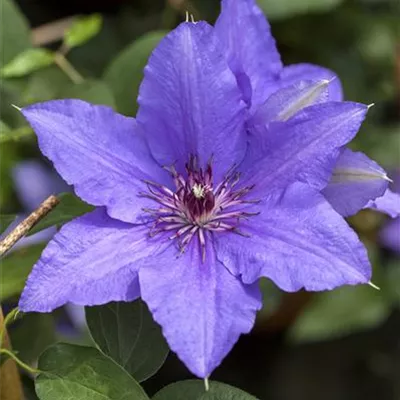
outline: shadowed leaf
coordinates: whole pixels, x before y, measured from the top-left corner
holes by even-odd
[[[147,379],[157,372],[164,362],[168,353],[168,347],[161,333],[161,329],[153,320],[145,304],[139,300],[130,303],[120,302],[113,302],[102,306],[86,307],[86,316],[88,327],[93,338],[96,343],[104,353],[112,358],[135,378],[139,382]]]

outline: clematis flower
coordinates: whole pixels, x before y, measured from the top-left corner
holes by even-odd
[[[213,27],[204,22],[182,24],[162,40],[149,59],[139,96],[139,109],[136,119],[117,114],[111,108],[94,105],[78,100],[57,100],[25,107],[22,112],[37,134],[40,149],[81,198],[98,208],[92,212],[64,225],[47,247],[29,277],[20,300],[20,310],[48,312],[68,302],[83,305],[103,304],[112,301],[131,301],[141,297],[147,304],[172,349],[196,376],[208,377],[230,350],[240,335],[250,331],[262,302],[257,281],[263,277],[269,278],[285,291],[331,289],[346,284],[352,285],[370,282],[371,270],[366,251],[354,232],[320,193],[330,180],[334,166],[347,143],[355,136],[369,108],[359,103],[336,101],[321,102],[293,111],[287,110],[284,99],[276,99],[274,113],[285,112],[285,118],[270,119],[267,134],[254,141],[258,127],[249,123],[250,96],[244,96],[249,75],[230,63],[224,46]],[[231,1],[224,4],[248,4],[252,3]]]
[[[339,78],[331,70],[310,64],[299,64],[283,66],[267,21],[254,0],[222,0],[222,13],[217,20],[215,29],[219,39],[223,45],[228,64],[234,73],[249,111],[247,125],[255,152],[263,149],[265,138],[277,133],[273,122],[286,120],[307,107],[328,102],[344,100]],[[336,165],[330,180],[321,192],[334,208],[344,216],[350,216],[367,207],[368,203],[384,195],[390,181],[385,172],[379,165],[362,153],[354,152],[344,147],[336,155]],[[393,216],[393,212],[382,203],[380,210]],[[400,209],[395,214],[399,215]]]

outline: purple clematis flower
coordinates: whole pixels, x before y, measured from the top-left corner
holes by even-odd
[[[139,110],[136,119],[125,117],[104,106],[97,106],[78,100],[57,100],[25,107],[22,112],[37,134],[41,151],[52,161],[58,171],[82,199],[97,207],[95,211],[66,224],[48,245],[29,277],[20,301],[20,310],[48,312],[68,302],[83,305],[103,304],[112,301],[131,301],[141,297],[147,304],[172,349],[195,375],[206,378],[218,366],[242,333],[250,332],[261,303],[258,281],[263,277],[270,278],[285,291],[333,289],[339,285],[369,283],[371,270],[366,251],[354,232],[321,193],[331,179],[333,171],[347,144],[356,134],[368,110],[366,105],[334,100],[339,90],[338,80],[314,80],[310,73],[297,68],[283,69],[266,21],[252,1],[223,1],[224,9],[215,29],[204,22],[182,24],[168,35],[154,51],[147,65],[139,96]]]
[[[215,29],[221,43],[223,44],[228,63],[234,73],[249,111],[247,125],[249,132],[249,139],[255,150],[262,156],[266,138],[275,134],[275,125],[277,121],[286,121],[300,111],[312,105],[344,100],[339,78],[331,70],[310,64],[299,64],[283,66],[268,24],[262,12],[253,0],[222,0],[222,13],[217,21]],[[344,147],[336,155],[336,166],[328,184],[321,192],[338,213],[344,216],[351,216],[367,206],[369,202],[384,195],[390,180],[383,169],[364,154],[354,152]],[[382,204],[381,211],[394,215]]]

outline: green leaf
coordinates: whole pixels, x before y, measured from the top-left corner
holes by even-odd
[[[49,50],[42,48],[35,48],[33,49],[28,49],[24,51],[18,55],[0,70],[0,76],[4,78],[8,78],[19,77],[27,75],[36,70],[46,67],[50,65],[54,62],[54,53]]]
[[[125,371],[110,359],[94,348],[65,344],[58,344],[49,348],[40,356],[38,368],[42,371],[36,379],[35,386],[38,397],[42,400],[70,400],[74,399],[85,400],[148,400],[147,396],[138,383]]]
[[[336,290],[319,293],[293,325],[289,334],[290,339],[294,342],[300,342],[322,340],[326,340],[341,337],[354,331],[372,328],[376,326],[386,319],[390,311],[390,303],[381,291],[374,289],[368,285],[360,285],[358,286],[346,286]]]
[[[83,45],[85,43],[95,36],[100,32],[102,24],[102,16],[99,14],[94,14],[89,16],[83,16],[76,19],[65,33],[64,38],[64,43],[67,48],[71,48]]]
[[[140,84],[143,78],[143,70],[151,53],[161,39],[165,36],[166,32],[162,31],[155,31],[147,34],[135,41],[118,55],[107,68],[104,75],[104,79],[108,84],[113,92],[115,97],[118,111],[126,115],[135,115],[137,107],[136,99],[138,94]]]
[[[171,384],[164,388],[155,395],[151,400],[228,400],[257,400],[255,397],[241,390],[223,383],[215,382],[210,382],[209,391],[205,391],[204,381],[195,380],[185,380],[187,381],[182,381]]]
[[[60,203],[45,217],[36,225],[32,228],[28,234],[28,236],[55,225],[59,226],[77,217],[89,212],[93,210],[93,206],[89,205],[81,200],[76,196],[71,193],[63,193],[58,196]]]
[[[0,215],[0,234],[2,234],[15,219],[16,217],[16,215],[12,214],[4,214]]]
[[[1,20],[1,35],[0,46],[1,64],[5,65],[20,53],[31,46],[29,25],[16,5],[16,2],[11,0],[0,0]]]
[[[37,261],[44,248],[44,244],[40,244],[28,247],[19,249],[13,251],[0,262],[0,300],[2,301],[7,298],[18,294],[21,292],[25,284],[26,279],[36,261]]]
[[[86,318],[89,329],[94,341],[104,353],[112,358],[135,378],[140,382],[145,380],[157,372],[164,362],[167,356],[169,350],[165,340],[162,335],[160,327],[153,321],[152,317],[145,304],[142,301],[138,300],[130,303],[122,302],[113,302],[102,306],[86,307]]]
[[[266,14],[269,19],[275,19],[286,18],[298,14],[303,14],[313,12],[325,12],[330,10],[338,6],[343,0],[271,0],[258,0],[258,3]]]
[[[111,90],[106,83],[99,81],[91,80],[87,80],[79,85],[70,85],[63,90],[62,97],[67,98],[76,98],[90,102],[96,104],[108,105],[114,108],[116,107],[115,100],[113,94]]]

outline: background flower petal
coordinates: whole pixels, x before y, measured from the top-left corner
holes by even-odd
[[[74,220],[65,225],[61,229],[48,244],[38,262],[34,267],[28,279],[20,300],[19,306],[22,311],[29,311],[48,312],[68,302],[83,305],[94,305],[106,303],[112,301],[131,301],[140,296],[137,273],[136,262],[142,258],[154,254],[155,248],[148,238],[148,228],[144,226],[136,226],[111,219],[103,207]]]
[[[197,241],[193,242],[182,256],[173,245],[158,257],[153,257],[148,265],[142,266],[139,271],[139,277],[142,297],[149,307],[155,320],[161,325],[170,347],[193,373],[199,377],[207,377],[221,362],[236,342],[240,334],[249,332],[254,324],[256,311],[262,306],[258,284],[246,285],[229,273],[223,265],[216,260],[214,251],[209,241],[206,250],[206,261],[202,262]]]
[[[383,196],[379,197],[374,200],[372,200],[367,204],[366,208],[370,208],[375,209],[381,212],[385,213],[393,218],[400,216],[400,194],[394,192],[387,188]]]
[[[222,0],[221,13],[215,25],[215,31],[224,47],[229,65],[236,76],[246,102],[255,106],[263,103],[278,77],[283,67],[269,24],[262,11],[254,0]]]
[[[215,236],[217,257],[230,271],[241,278],[246,283],[251,283],[262,277],[267,277],[276,283],[281,289],[292,292],[304,288],[311,291],[331,289],[346,284],[368,283],[371,276],[371,269],[366,250],[355,233],[340,215],[336,213],[322,195],[302,184],[295,183],[282,195],[274,195],[261,205],[261,214],[241,224],[242,232],[251,236],[246,238],[231,233]]]
[[[354,152],[348,149],[344,149],[337,162],[330,181],[326,187],[322,192],[325,197],[337,212],[344,216],[349,216],[354,214],[363,208],[371,200],[373,200],[383,195],[389,184],[389,179],[386,173],[377,163],[370,159],[364,154],[360,152]]]
[[[279,188],[283,189],[296,180],[304,182],[319,190],[327,185],[342,147],[350,141],[356,134],[368,110],[367,106],[361,104],[349,102],[329,102],[308,107],[304,109],[286,122],[274,122],[265,127],[264,131],[250,132],[250,149],[241,167],[243,174],[241,181],[255,185],[251,195],[263,197],[273,190]]]
[[[35,160],[28,160],[18,163],[12,170],[12,176],[18,198],[23,207],[27,210],[32,210],[39,206],[41,202],[45,200],[50,194],[56,194],[70,190],[69,189],[68,185],[51,169],[40,162]]]
[[[329,95],[329,91],[328,87],[330,83],[328,80],[301,80],[287,87],[282,88],[270,96],[263,105],[259,107],[255,114],[251,118],[251,125],[256,126],[260,125],[263,126],[273,121],[286,121],[300,111],[305,108],[312,105],[327,102]]]
[[[331,81],[329,88],[329,101],[343,101],[343,89],[340,80],[334,72],[326,68],[311,64],[303,63],[299,64],[294,64],[286,66],[281,72],[280,79],[281,87],[288,86],[301,80],[327,80]]]
[[[168,182],[169,176],[156,163],[150,154],[147,145],[138,130],[135,120],[116,113],[109,107],[95,105],[79,100],[55,100],[30,106],[22,109],[22,113],[36,132],[41,150],[53,163],[58,172],[68,183],[73,185],[77,194],[88,203],[98,206],[106,206],[110,216],[126,222],[138,222],[142,214],[142,208],[149,204],[148,200],[138,196],[139,192],[147,188],[141,179],[155,180],[159,183]]]
[[[383,244],[388,248],[400,254],[400,218],[391,221],[384,227],[380,233],[380,239]]]
[[[245,106],[234,76],[222,54],[222,51],[210,25],[204,22],[183,23],[163,39],[153,53],[145,70],[145,76],[141,86],[138,101],[140,105],[136,121],[144,127],[152,153],[160,164],[169,165],[176,163],[178,171],[182,171],[191,154],[198,154],[201,164],[205,164],[211,156],[215,155],[213,165],[217,180],[234,163],[242,160],[246,147],[246,137],[244,129]]]

